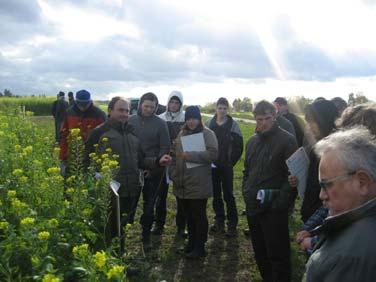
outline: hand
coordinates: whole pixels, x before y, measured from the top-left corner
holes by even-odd
[[[311,236],[311,235],[308,231],[304,230],[299,232],[296,234],[296,242],[300,244],[304,239]]]
[[[289,175],[288,178],[289,185],[292,187],[297,187],[298,185],[298,181],[297,177],[293,176],[294,175]]]
[[[309,237],[306,237],[308,238],[304,238],[304,240],[300,243],[300,247],[303,251],[304,250],[312,249],[311,239],[313,238]]]
[[[166,154],[162,156],[159,161],[159,165],[163,166],[167,166],[171,163],[172,159],[170,155]]]

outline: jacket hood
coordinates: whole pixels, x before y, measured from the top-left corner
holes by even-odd
[[[181,105],[179,110],[177,114],[175,115],[179,115],[183,110],[183,96],[181,92],[175,90],[171,92],[168,98],[166,106],[166,111],[168,111],[168,105],[170,101],[173,97],[177,97],[180,101]]]
[[[155,115],[158,109],[159,102],[157,96],[153,93],[149,92],[147,93],[146,93],[142,95],[138,104],[138,107],[137,114],[141,116],[142,114],[141,107],[142,103],[146,100],[145,97],[151,95],[153,95],[154,96],[156,101],[157,101],[156,106],[154,112]]]

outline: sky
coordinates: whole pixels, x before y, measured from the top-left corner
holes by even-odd
[[[86,89],[91,92],[94,99],[108,99],[116,95],[127,97],[140,97],[143,93],[151,91],[159,96],[160,103],[165,104],[170,91],[178,90],[183,93],[185,104],[204,104],[215,101],[220,97],[226,97],[231,101],[236,98],[249,97],[253,101],[264,99],[271,101],[278,96],[290,97],[303,95],[310,98],[321,96],[329,99],[338,96],[347,99],[349,93],[362,93],[372,100],[376,100],[376,8],[376,0],[283,0],[230,0],[58,0],[0,0],[0,91],[7,89],[18,95],[55,95],[60,91],[76,91]]]

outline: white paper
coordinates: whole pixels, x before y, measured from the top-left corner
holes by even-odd
[[[111,180],[110,185],[110,187],[116,196],[120,196],[118,194],[118,191],[120,187],[120,183],[114,180]]]
[[[265,199],[265,192],[263,189],[258,191],[256,199],[259,200],[260,200],[261,203],[263,203]]]
[[[194,134],[185,136],[182,136],[181,139],[183,150],[185,152],[199,151],[199,152],[203,151],[207,151],[206,150],[204,139],[202,131],[201,133]],[[189,168],[187,169],[195,167],[200,166],[203,164],[199,164],[190,162],[186,162],[187,168]]]
[[[121,237],[121,224],[120,205],[120,200],[118,192],[119,189],[121,184],[118,182],[114,180],[111,180],[110,183],[110,188],[114,194],[116,199],[115,203],[116,207],[117,226],[117,229],[118,237]]]
[[[309,159],[303,147],[300,147],[295,153],[290,156],[290,158],[286,160],[286,163],[289,169],[290,173],[298,179],[298,193],[301,198],[303,199],[306,186],[306,182],[308,171],[309,163]]]
[[[165,174],[166,178],[166,183],[168,184],[172,184],[173,182],[171,178],[170,179],[169,170],[167,167],[166,172],[166,176]]]

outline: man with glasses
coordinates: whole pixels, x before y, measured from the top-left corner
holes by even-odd
[[[314,149],[320,158],[319,175],[321,189],[320,198],[328,209],[330,216],[325,219],[322,225],[314,231],[319,235],[319,240],[307,264],[304,280],[308,282],[313,281],[375,281],[376,273],[376,262],[375,258],[376,248],[374,241],[376,237],[376,140],[366,129],[356,128],[337,132],[318,142]]]

